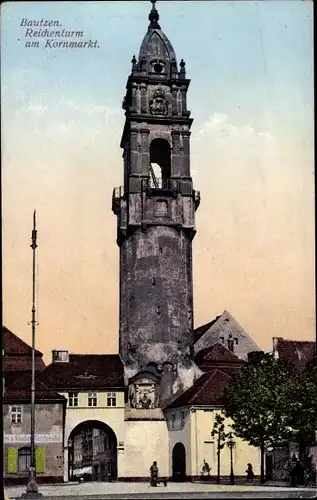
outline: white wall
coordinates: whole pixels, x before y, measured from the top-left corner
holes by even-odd
[[[209,411],[199,409],[190,413],[191,423],[191,453],[192,475],[200,475],[204,459],[211,466],[211,475],[217,475],[217,447],[216,438],[210,437],[213,427],[216,414],[221,412],[219,410]],[[234,474],[238,476],[246,476],[246,470],[248,462],[252,464],[255,475],[260,475],[260,450],[250,445],[245,441],[241,440],[240,438],[234,437],[235,445],[233,452],[233,458]],[[230,475],[230,451],[227,445],[221,451],[221,475],[226,476]],[[232,422],[229,418],[225,420],[225,432],[229,432],[232,430],[230,426]]]
[[[189,411],[188,407],[180,407],[180,408],[168,410],[165,413],[167,420],[168,429],[169,435],[169,476],[172,477],[172,457],[173,449],[176,443],[180,442],[184,445],[186,454],[186,475],[191,476],[191,441],[190,420]],[[172,416],[175,415],[175,419],[174,428],[172,428]],[[182,422],[181,416],[181,412],[184,412],[184,422]]]
[[[122,457],[121,469],[117,471],[120,477],[150,477],[149,469],[154,461],[157,461],[160,476],[169,476],[168,433],[166,421],[160,421],[126,421],[125,424],[124,454]]]
[[[83,392],[78,394],[78,407],[71,407],[67,406],[65,424],[64,447],[64,481],[68,482],[68,441],[70,434],[75,428],[78,425],[88,420],[95,420],[107,424],[114,432],[116,436],[118,446],[120,442],[124,442],[124,417],[125,413],[124,396],[124,392],[117,392],[117,406],[113,407],[108,407],[106,403],[107,390],[106,392],[98,392],[98,407],[88,407],[88,392]],[[122,475],[121,470],[122,457],[121,453],[118,453],[118,475]],[[68,393],[62,393],[67,399],[68,397]]]

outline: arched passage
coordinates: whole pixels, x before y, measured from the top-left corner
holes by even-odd
[[[88,481],[109,481],[117,478],[117,439],[115,434],[111,427],[104,423],[96,420],[87,420],[79,424],[71,431],[68,441],[68,476],[70,480],[80,477]]]
[[[177,442],[173,448],[172,455],[172,476],[174,481],[185,481],[186,479],[186,453],[184,445],[180,442]]]

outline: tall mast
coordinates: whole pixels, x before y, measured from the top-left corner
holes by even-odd
[[[33,252],[32,275],[32,318],[31,322],[32,330],[32,368],[31,391],[31,447],[29,475],[26,494],[21,496],[32,498],[42,496],[42,494],[38,492],[38,485],[36,479],[36,468],[35,445],[35,351],[36,329],[36,311],[35,307],[36,301],[36,255],[37,241],[36,218],[36,212],[34,209],[33,218],[33,227],[31,239],[32,241],[31,247]]]

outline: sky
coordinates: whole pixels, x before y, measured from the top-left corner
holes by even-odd
[[[270,1],[173,1],[157,1],[161,27],[173,45],[178,61],[183,57],[191,83],[188,93],[188,106],[194,119],[191,138],[191,170],[195,189],[201,192],[201,204],[196,214],[197,233],[193,243],[194,311],[195,328],[202,325],[227,309],[263,350],[271,350],[273,336],[302,340],[315,339],[314,158],[313,127],[313,53],[312,2],[296,0]],[[1,9],[2,199],[3,249],[3,323],[26,342],[31,343],[32,258],[31,241],[33,209],[37,211],[38,246],[37,253],[37,348],[43,352],[46,363],[50,362],[52,349],[66,349],[74,353],[116,353],[118,348],[119,290],[119,250],[116,244],[116,218],[111,210],[112,189],[123,184],[123,167],[120,141],[124,123],[124,112],[121,107],[133,55],[137,55],[148,25],[150,2],[140,1],[82,2],[5,2]],[[26,37],[26,22],[42,20],[59,22],[65,30],[84,31],[83,40],[92,40],[96,47],[83,49],[45,47],[47,39]],[[39,40],[39,47],[26,45]]]

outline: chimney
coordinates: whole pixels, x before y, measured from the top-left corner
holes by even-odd
[[[52,350],[52,363],[68,363],[69,361],[69,352],[66,350]]]
[[[281,339],[280,337],[273,337],[273,355],[274,359],[279,359],[278,344]]]

